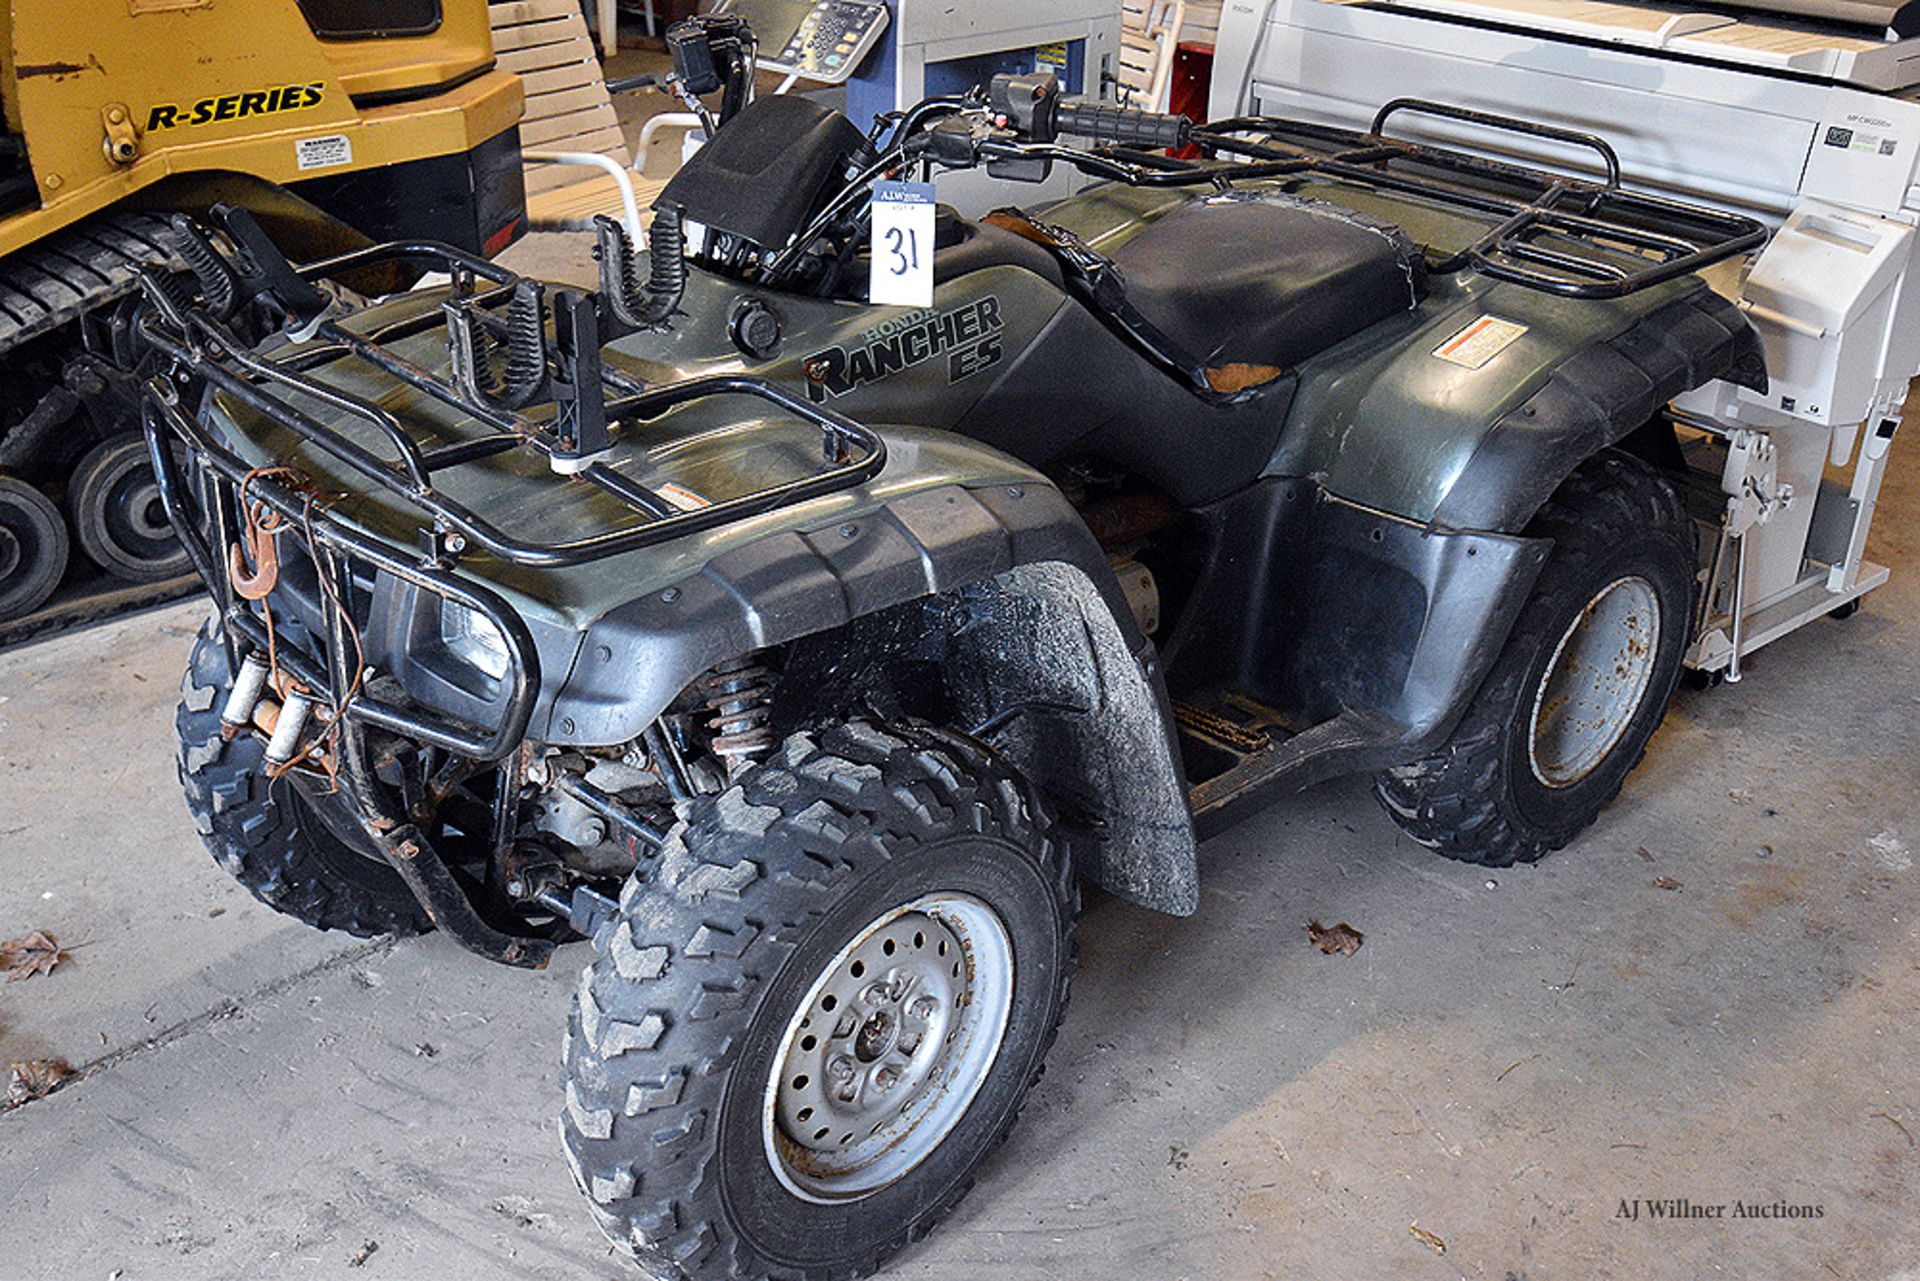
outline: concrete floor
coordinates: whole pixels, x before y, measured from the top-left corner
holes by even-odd
[[[1896,576],[1852,621],[1818,624],[1756,656],[1742,685],[1682,695],[1646,764],[1592,833],[1539,867],[1491,875],[1443,862],[1399,837],[1358,780],[1325,785],[1247,822],[1207,846],[1202,910],[1178,921],[1099,898],[1085,917],[1074,1007],[1024,1122],[955,1217],[889,1272],[897,1278],[1491,1278],[1495,1281],[1811,1278],[1920,1281],[1920,1091],[1913,1030],[1920,1017],[1920,682],[1919,449],[1897,449],[1873,552]],[[580,947],[541,976],[495,969],[435,937],[396,945],[313,934],[260,908],[207,858],[180,807],[171,760],[175,685],[200,607],[184,605],[0,656],[0,938],[46,928],[75,952],[54,974],[0,986],[0,1062],[61,1055],[85,1076],[52,1096],[0,1115],[0,1274],[9,1277],[459,1276],[466,1280],[623,1277],[570,1184],[553,1133],[559,1036]],[[1657,1222],[1618,1217],[1623,1200],[1819,1205],[1814,1219]],[[1308,920],[1352,923],[1367,939],[1352,958],[1321,956],[1305,939]]]

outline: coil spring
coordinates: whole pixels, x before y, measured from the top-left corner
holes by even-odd
[[[727,761],[730,769],[764,756],[774,745],[771,698],[774,686],[773,673],[752,653],[717,664],[703,679],[702,691],[707,709],[714,714],[708,724],[714,732],[710,750]]]

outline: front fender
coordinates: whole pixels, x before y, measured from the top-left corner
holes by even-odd
[[[720,660],[831,629],[908,601],[948,592],[1035,561],[1063,560],[1089,571],[1104,562],[1068,504],[1048,483],[1037,478],[1023,483],[946,485],[907,493],[830,522],[782,529],[737,542],[684,573],[606,611],[587,630],[579,658],[533,729],[547,743],[592,746],[625,743],[640,734],[686,686]]]
[[[1148,907],[1184,914],[1198,906],[1196,842],[1156,649],[1139,631],[1101,550],[1057,489],[1039,479],[1018,484],[950,485],[903,495],[857,518],[769,534],[722,552],[694,573],[611,610],[588,629],[575,663],[534,731],[548,743],[599,746],[631,741],[714,664],[749,651],[833,633],[823,644],[875,644],[851,624],[924,603],[922,615],[944,638],[949,677],[968,688],[967,717],[1004,722],[995,744],[1047,795],[1094,829],[1076,851],[1084,873],[1113,892]]]

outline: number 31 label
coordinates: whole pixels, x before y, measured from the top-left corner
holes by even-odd
[[[933,255],[935,228],[935,197],[932,183],[882,181],[874,183],[871,202],[871,243],[870,302],[876,305],[928,307],[934,302]]]

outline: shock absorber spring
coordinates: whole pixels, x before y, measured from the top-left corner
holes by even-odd
[[[708,710],[714,713],[707,725],[715,732],[710,749],[727,762],[730,771],[765,755],[774,746],[771,699],[774,685],[773,673],[760,661],[757,653],[751,653],[719,663],[703,678],[702,690]]]

